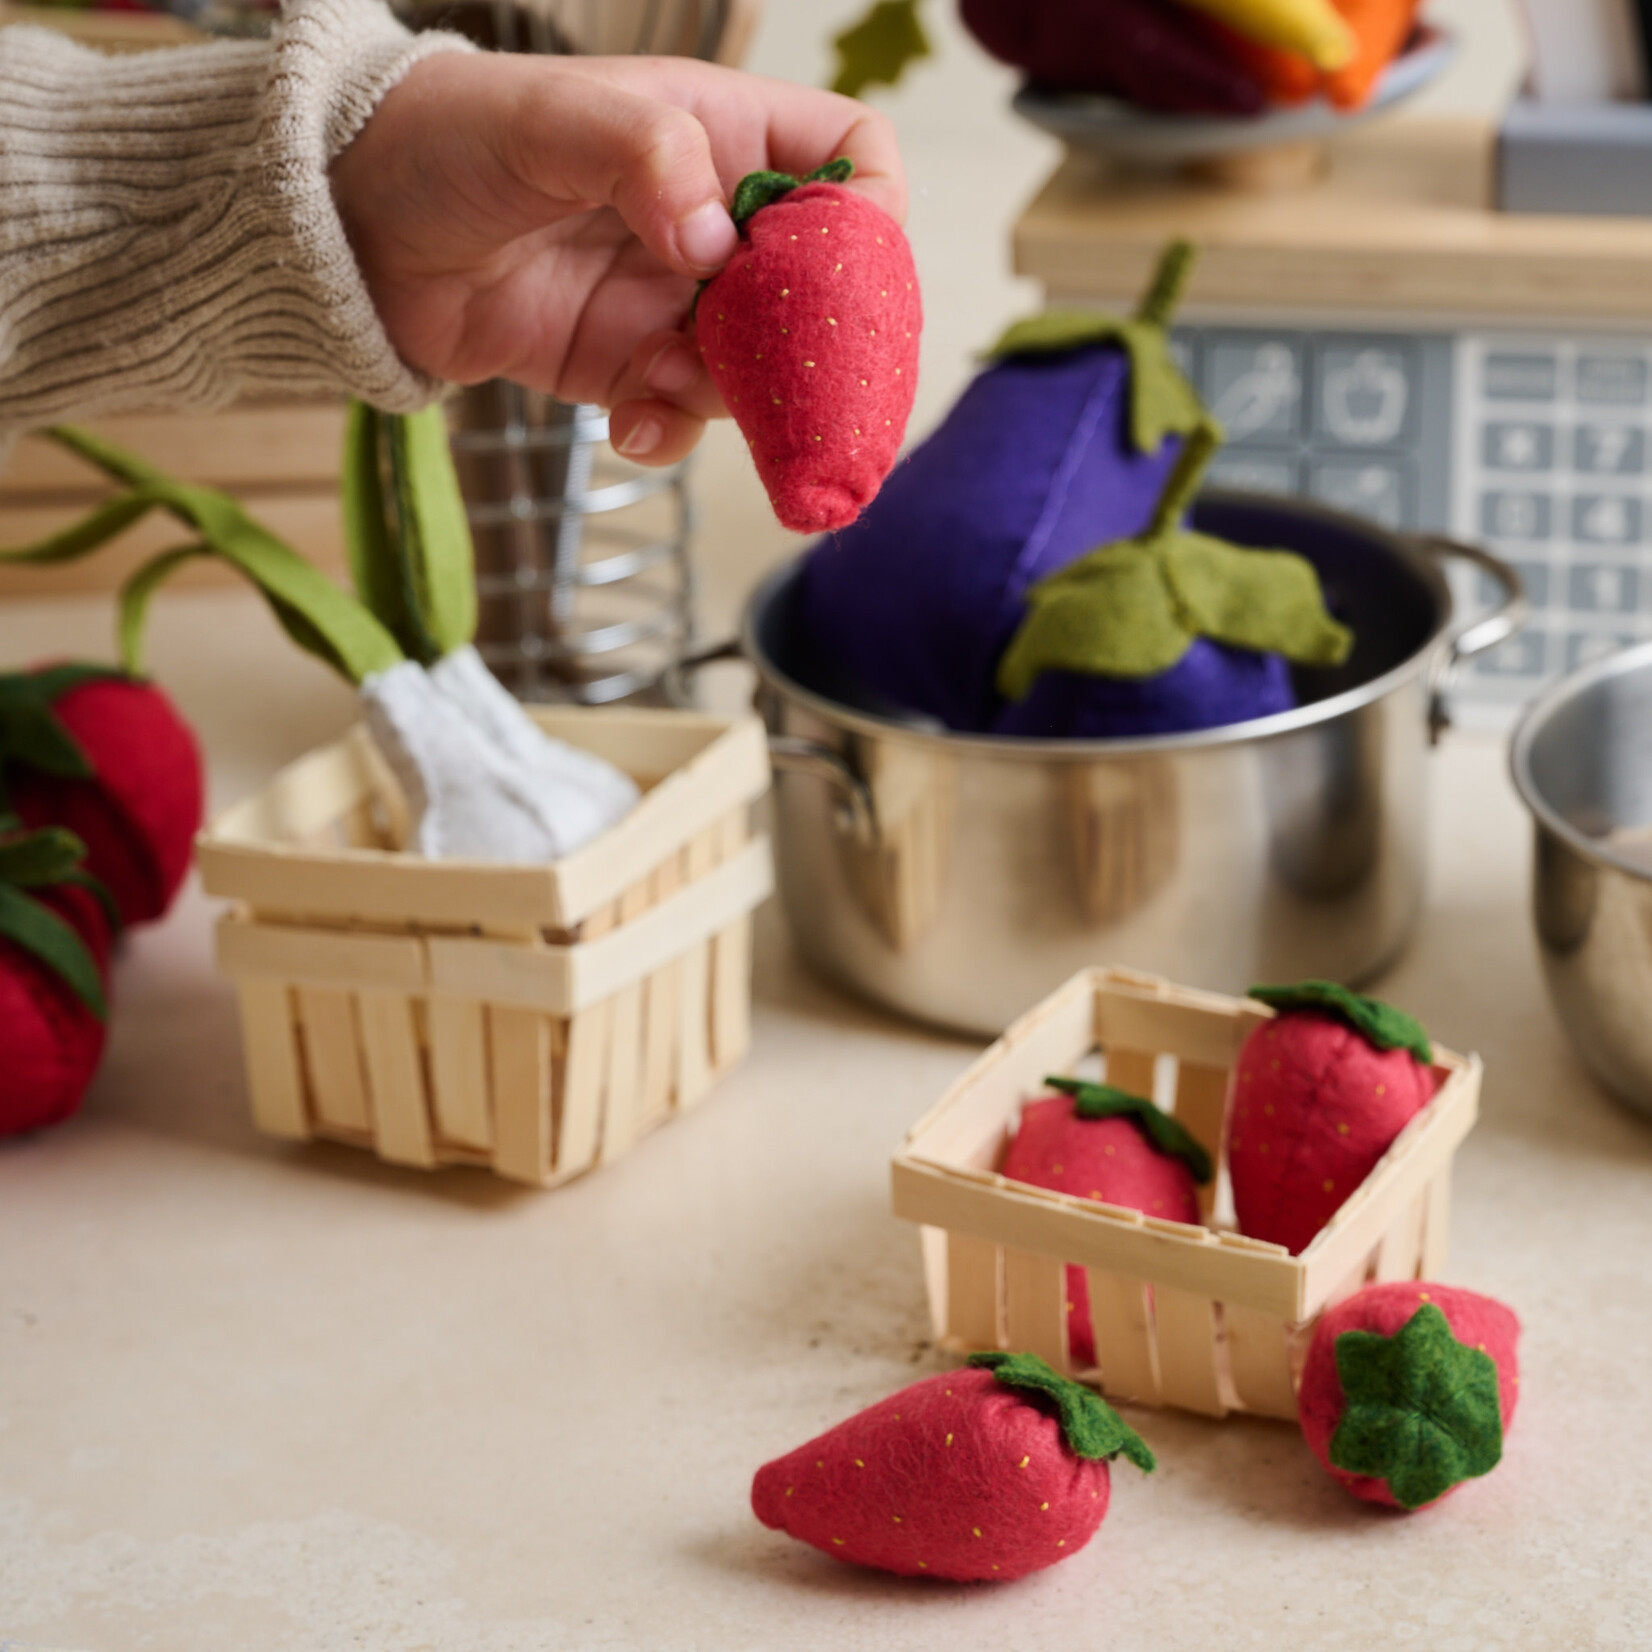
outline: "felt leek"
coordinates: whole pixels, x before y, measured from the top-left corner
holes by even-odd
[[[1334,71],[1349,63],[1355,52],[1355,40],[1346,22],[1329,0],[1181,0],[1186,5],[1209,14],[1251,40],[1299,54],[1324,71]]]

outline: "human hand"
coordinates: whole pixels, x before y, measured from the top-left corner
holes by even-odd
[[[906,209],[904,176],[892,128],[885,118],[857,101],[684,58],[591,58],[443,53],[418,62],[331,166],[333,195],[374,304],[397,351],[415,369],[462,384],[502,376],[569,401],[594,402],[610,408],[612,440],[621,453],[644,464],[673,464],[694,446],[707,419],[726,413],[687,330],[696,285],[727,262],[739,238],[725,206],[741,176],[762,168],[801,174],[843,154],[856,163],[852,184],[899,221]]]

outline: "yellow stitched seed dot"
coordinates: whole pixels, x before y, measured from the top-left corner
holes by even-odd
[[[1057,1174],[1061,1174],[1064,1169],[1064,1165],[1057,1164],[1052,1167],[1052,1173]]]
[[[771,398],[773,405],[783,405],[780,397],[773,397]]]
[[[827,325],[834,326],[838,324],[836,319],[832,317],[826,317]]]
[[[829,229],[823,225],[820,229],[820,234],[825,235],[829,233]]]
[[[916,1562],[920,1569],[927,1569],[927,1562],[921,1561]]]
[[[1273,1116],[1275,1110],[1273,1104],[1269,1103],[1264,1105],[1263,1111],[1265,1116]]]
[[[816,1460],[816,1468],[823,1468],[824,1464],[823,1460]]]
[[[1337,1130],[1340,1135],[1348,1135],[1350,1128],[1346,1122],[1339,1122],[1337,1125]]]
[[[834,273],[841,272],[843,266],[841,262],[834,266],[835,268]]]
[[[762,353],[758,351],[755,355],[754,359],[760,361],[762,358]]]
[[[1049,1503],[1047,1501],[1040,1504],[1041,1511],[1047,1511],[1049,1507]]]
[[[1264,1142],[1258,1149],[1259,1153],[1265,1155],[1268,1151],[1268,1145]]]
[[[886,427],[890,425],[892,421],[886,417],[885,423]]]
[[[795,1487],[788,1487],[784,1495],[789,1498],[793,1496],[795,1491]]]
[[[859,382],[863,387],[868,385],[868,379],[862,378]]]
[[[780,296],[783,297],[789,296],[789,288],[782,288],[780,292]]]
[[[893,1515],[891,1516],[893,1523],[902,1523],[902,1517],[898,1515]]]
[[[863,1460],[857,1458],[853,1460],[856,1467],[859,1468],[864,1468],[865,1464]]]
[[[953,1442],[954,1437],[952,1433],[947,1433],[944,1444],[949,1448]]]
[[[1426,1292],[1419,1292],[1419,1301],[1425,1303],[1430,1302],[1431,1298],[1430,1294]]]
[[[1000,1567],[998,1563],[993,1563],[991,1569],[992,1571],[996,1572],[1000,1570]]]
[[[791,234],[789,238],[790,240],[796,242],[797,238],[796,234]]]
[[[913,287],[913,283],[909,281],[906,284],[906,290],[911,291]]]
[[[901,1421],[901,1414],[894,1414],[893,1421],[897,1422]]]
[[[1115,1156],[1115,1150],[1113,1146],[1107,1145],[1104,1149],[1105,1156]]]
[[[1030,1461],[1030,1455],[1025,1455],[1017,1466],[1021,1469],[1028,1468]]]
[[[1486,1346],[1483,1342],[1477,1344],[1477,1350],[1483,1353],[1487,1351]]]
[[[854,427],[853,434],[858,437],[861,433],[859,427]]]
[[[818,443],[822,440],[821,436],[817,434],[812,436],[813,440]]]
[[[1061,1547],[1065,1546],[1065,1539],[1061,1540],[1057,1540],[1056,1546]]]
[[[886,298],[887,298],[888,294],[887,289],[880,289],[880,296]]]
[[[876,329],[874,328],[869,330],[869,334],[872,338],[877,336]]]
[[[951,1389],[945,1390],[945,1394],[950,1397],[954,1392]]]
[[[883,245],[883,239],[880,235],[875,238],[876,244]]]
[[[894,376],[901,376],[902,372],[901,368],[897,366],[894,370]]]
[[[844,1546],[845,1540],[839,1537],[834,1537],[832,1540],[835,1545]]]
[[[1153,1206],[1154,1210],[1162,1210],[1164,1202],[1162,1199],[1155,1199]]]
[[[1275,1059],[1270,1062],[1270,1070],[1277,1072],[1280,1070],[1280,1063],[1278,1059]]]
[[[1381,1096],[1386,1095],[1386,1086],[1380,1083],[1376,1088],[1376,1095]]]
[[[1326,1179],[1322,1185],[1323,1191],[1329,1193],[1334,1191],[1334,1181],[1330,1179]]]
[[[1075,1306],[1073,1302],[1067,1301],[1065,1304],[1065,1308],[1066,1312],[1071,1313],[1075,1311]]]
[[[982,1533],[979,1527],[972,1528],[973,1534],[978,1539],[982,1537]]]
[[[718,317],[719,321],[727,319],[724,313],[719,312]]]
[[[1102,1201],[1102,1195],[1099,1190],[1091,1190],[1088,1196],[1091,1200]]]
[[[803,363],[804,366],[808,368],[813,368],[816,364],[814,360],[806,359]]]
[[[789,328],[783,327],[780,330],[782,334],[789,334]]]

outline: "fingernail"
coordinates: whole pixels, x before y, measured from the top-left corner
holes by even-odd
[[[615,448],[618,453],[627,458],[641,458],[654,451],[661,443],[664,433],[663,421],[653,417],[644,417]]]
[[[738,233],[725,207],[718,201],[708,201],[678,223],[676,235],[679,252],[691,269],[708,273],[723,267],[738,245]]]
[[[700,363],[698,356],[684,345],[674,342],[663,345],[650,362],[643,376],[644,387],[657,394],[674,395],[683,392],[692,384],[699,373]]]

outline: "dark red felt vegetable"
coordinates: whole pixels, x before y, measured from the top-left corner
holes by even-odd
[[[1242,1233],[1301,1252],[1375,1166],[1409,1120],[1433,1097],[1436,1082],[1428,1040],[1419,1024],[1394,1009],[1330,983],[1310,982],[1292,988],[1255,988],[1252,995],[1282,1011],[1277,1018],[1252,1032],[1238,1054],[1229,1127],[1228,1160],[1238,1224]]]
[[[101,1058],[105,1036],[105,995],[112,928],[107,899],[79,869],[82,848],[70,833],[54,830],[0,839],[0,1138],[56,1123],[75,1112]]]
[[[162,690],[152,684],[97,667],[63,665],[0,678],[0,765],[10,806],[28,827],[64,826],[85,843],[88,869],[108,887],[126,924],[151,921],[164,915],[186,874],[203,807],[203,769],[195,737]]]
[[[908,1576],[984,1581],[1013,1579],[1068,1558],[1091,1539],[1106,1513],[1110,1491],[1109,1459],[1122,1454],[1147,1472],[1155,1465],[1146,1444],[1095,1393],[1061,1377],[1035,1355],[993,1353],[972,1355],[968,1368],[925,1379],[868,1408],[756,1473],[752,1505],[760,1521],[840,1559]]]
[[[733,259],[701,290],[696,309],[696,333],[707,368],[746,439],[779,521],[799,533],[847,527],[876,494],[900,449],[916,386],[921,302],[909,244],[898,225],[864,197],[842,186],[851,164],[838,160],[804,181],[774,173],[750,174],[737,189],[732,211],[743,237]]]
[[[1117,1088],[1052,1077],[1045,1082],[1064,1093],[1033,1101],[1026,1106],[999,1171],[1005,1178],[1194,1225],[1201,1221],[1196,1185],[1211,1178],[1211,1165],[1196,1141],[1173,1119],[1145,1100]],[[1084,1267],[1073,1265],[1065,1270],[1069,1349],[1075,1367],[1093,1366],[1097,1357]]]
[[[1410,1510],[1435,1502],[1466,1479],[1485,1474],[1497,1465],[1518,1398],[1518,1320],[1513,1311],[1493,1299],[1452,1287],[1407,1282],[1369,1286],[1321,1317],[1310,1346],[1299,1394],[1301,1424],[1306,1441],[1323,1466],[1356,1498]]]

